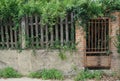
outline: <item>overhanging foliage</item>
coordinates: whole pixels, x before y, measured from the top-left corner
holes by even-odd
[[[83,21],[84,23],[90,18],[94,18],[98,17],[105,16],[112,11],[116,10],[120,10],[120,0],[0,0],[0,19],[2,19],[6,21],[8,17],[13,17],[13,21],[17,24],[19,19],[26,15],[38,14],[40,15],[42,19],[42,23],[44,24],[46,23],[51,24],[51,25],[55,23],[56,19],[56,18],[61,17],[63,17],[63,19],[68,11],[73,11],[75,14],[75,19],[82,19],[82,23]]]

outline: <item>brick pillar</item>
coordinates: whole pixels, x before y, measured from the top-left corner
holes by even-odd
[[[112,53],[111,64],[111,69],[112,71],[116,71],[116,73],[119,69],[120,71],[119,67],[120,69],[120,61],[119,58],[120,60],[119,55],[117,52],[117,49],[114,44],[114,43],[116,39],[116,34],[119,29],[119,27],[120,23],[119,25],[120,20],[119,15],[120,17],[119,13],[120,14],[119,12],[116,12],[112,13],[113,17],[114,15],[116,19],[111,22],[111,49]]]
[[[82,27],[78,25],[80,24],[76,23],[76,32],[75,30],[76,34],[76,38],[77,48],[79,51],[84,51],[85,49],[85,45],[86,47],[85,43],[86,39],[85,41],[85,33]]]
[[[77,46],[76,46],[78,51],[78,55],[79,53],[81,57],[80,58],[82,59],[79,60],[83,65],[80,66],[84,66],[84,62],[85,58],[84,59],[85,51],[86,41],[85,37],[85,33],[82,27],[81,28],[78,22],[76,22],[76,30],[75,28],[76,32],[75,30],[76,35],[75,33],[76,37],[75,35],[76,39]]]

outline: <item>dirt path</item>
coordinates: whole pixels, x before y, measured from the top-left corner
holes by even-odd
[[[38,79],[34,79],[23,77],[25,78],[14,78],[4,79],[0,79],[0,81],[75,81],[73,80],[68,80],[70,79],[64,80],[46,80]]]

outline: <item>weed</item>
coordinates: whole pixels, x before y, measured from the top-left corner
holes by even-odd
[[[29,76],[29,77],[34,78],[41,78],[46,80],[47,79],[59,79],[59,80],[63,79],[63,75],[62,72],[56,69],[43,69],[43,70],[35,72],[30,73]]]
[[[100,71],[94,71],[92,72],[88,70],[85,71],[83,70],[81,71],[80,72],[75,78],[75,81],[83,81],[87,79],[98,79],[96,80],[101,79],[102,75],[102,72]]]
[[[41,72],[39,71],[37,72],[31,72],[29,75],[29,77],[34,78],[41,78],[42,76]]]
[[[0,70],[0,77],[7,78],[18,78],[22,76],[22,75],[12,68],[11,67],[7,67],[5,68]]]

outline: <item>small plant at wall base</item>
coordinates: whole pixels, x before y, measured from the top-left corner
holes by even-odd
[[[42,71],[37,71],[39,72],[31,72],[28,77],[33,78],[41,78],[42,77],[41,72]]]
[[[62,80],[63,79],[63,75],[62,72],[56,69],[43,69],[43,70],[35,72],[30,73],[29,76],[29,77],[34,78],[41,78],[46,80],[47,79],[55,79]]]
[[[22,75],[12,68],[11,67],[7,67],[5,68],[0,70],[0,77],[7,78],[18,78],[22,77]]]
[[[102,78],[102,72],[100,71],[93,71],[93,72],[88,70],[84,71],[85,70],[81,71],[80,72],[75,78],[75,81],[84,81],[85,80],[86,81],[88,79],[97,79],[98,80]]]

